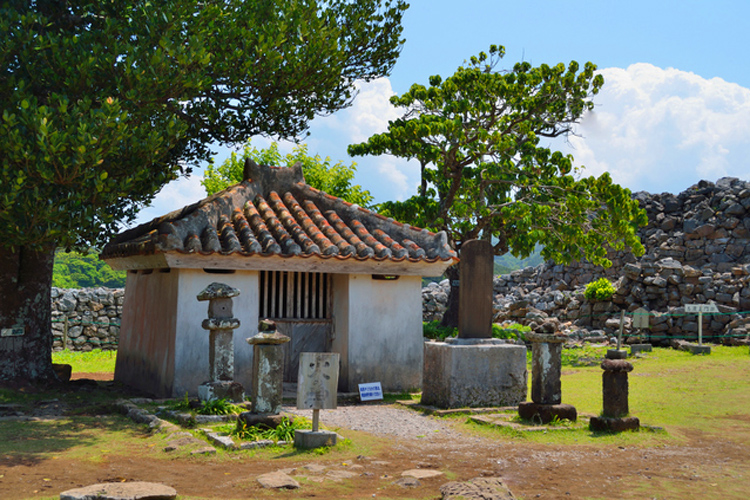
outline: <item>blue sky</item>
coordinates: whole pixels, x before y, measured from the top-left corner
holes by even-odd
[[[502,67],[506,68],[523,59],[535,65],[592,61],[605,76],[605,86],[594,100],[596,107],[579,125],[576,136],[553,146],[573,155],[585,175],[598,175],[607,170],[616,182],[634,191],[678,193],[702,179],[714,181],[726,175],[750,180],[750,97],[750,2],[745,0],[677,1],[672,0],[613,2],[602,0],[539,1],[443,0],[413,0],[404,18],[405,45],[391,76],[362,86],[353,106],[328,117],[316,118],[305,141],[311,152],[358,165],[356,182],[372,192],[378,202],[412,196],[419,182],[417,164],[386,156],[349,158],[345,150],[349,144],[366,140],[370,135],[385,131],[389,120],[397,118],[400,112],[389,105],[388,96],[405,92],[414,83],[426,84],[430,75],[450,76],[463,61],[494,44],[507,47]],[[142,211],[137,222],[142,223],[205,197],[199,182],[203,171],[199,170],[189,179],[182,179],[166,186],[150,207]],[[270,142],[264,138],[253,138],[254,145],[263,146]],[[221,148],[217,162],[228,156],[228,148]]]

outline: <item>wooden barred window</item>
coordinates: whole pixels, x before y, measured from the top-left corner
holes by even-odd
[[[278,271],[260,271],[260,318],[279,319],[302,319],[309,320],[330,318],[330,302],[331,278],[329,274],[321,273],[309,273]]]

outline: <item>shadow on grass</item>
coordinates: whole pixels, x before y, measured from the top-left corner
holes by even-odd
[[[78,447],[91,447],[101,443],[114,433],[126,433],[130,438],[141,434],[136,424],[121,416],[98,416],[96,417],[61,417],[52,419],[28,420],[7,420],[0,423],[0,455],[7,466],[26,465],[33,465],[48,459],[53,455],[65,452]]]

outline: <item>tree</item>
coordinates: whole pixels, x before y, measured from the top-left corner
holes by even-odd
[[[249,158],[259,165],[291,166],[300,161],[307,184],[322,191],[368,209],[373,199],[371,193],[360,186],[352,184],[356,170],[356,164],[346,165],[339,161],[333,165],[329,157],[323,158],[319,155],[309,156],[307,145],[303,144],[295,146],[292,152],[282,156],[275,141],[266,149],[258,149],[252,146],[249,139],[240,156],[233,152],[222,164],[217,167],[212,163],[207,168],[202,184],[209,195],[213,194],[229,186],[242,181],[245,160]]]
[[[278,0],[203,2],[196,0],[110,0],[102,3],[89,0],[12,0],[0,3],[0,295],[0,380],[22,382],[52,380],[49,293],[55,247],[82,248],[99,246],[125,221],[129,222],[166,182],[189,173],[192,167],[210,157],[209,143],[238,143],[254,135],[293,137],[305,132],[310,119],[350,104],[355,79],[371,80],[389,73],[402,45],[400,21],[406,5],[402,0]]]
[[[379,212],[414,225],[447,232],[452,246],[459,252],[463,242],[476,238],[491,239],[496,256],[509,251],[518,256],[527,257],[538,243],[543,245],[542,257],[564,263],[585,258],[598,265],[609,266],[607,248],[622,249],[627,247],[637,254],[644,252],[636,233],[637,226],[646,224],[646,215],[631,198],[629,191],[613,183],[609,176],[576,178],[572,165],[573,158],[540,144],[542,139],[569,135],[582,115],[593,107],[591,99],[603,85],[603,78],[595,73],[596,66],[587,62],[582,69],[576,64],[532,67],[528,62],[518,63],[509,72],[495,69],[505,52],[502,46],[490,46],[489,54],[481,53],[444,80],[439,76],[430,77],[429,88],[415,83],[405,95],[392,97],[393,104],[406,110],[402,117],[389,123],[387,132],[370,137],[366,142],[349,146],[350,155],[387,154],[419,160],[421,167],[421,185],[418,194],[403,202],[388,202],[381,205]],[[451,287],[451,308],[443,321],[454,326],[457,320],[457,288]],[[452,283],[459,277],[455,265],[448,273]]]
[[[124,288],[126,279],[126,271],[115,271],[98,258],[98,253],[94,252],[86,253],[81,253],[73,251],[67,252],[58,249],[55,254],[53,270],[52,286],[60,288],[90,288],[95,287]]]

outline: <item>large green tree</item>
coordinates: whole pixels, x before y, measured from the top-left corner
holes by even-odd
[[[269,147],[260,149],[253,147],[249,139],[240,155],[234,152],[220,165],[211,164],[207,167],[202,184],[209,195],[213,194],[231,185],[242,182],[245,160],[249,159],[260,165],[270,165],[290,167],[299,162],[301,164],[306,183],[311,186],[329,194],[366,208],[372,203],[373,197],[369,191],[364,189],[359,185],[353,183],[356,168],[356,164],[346,165],[342,162],[332,163],[330,157],[323,158],[319,155],[310,156],[306,144],[296,145],[290,153],[282,155],[276,142],[271,143]]]
[[[393,96],[391,103],[406,110],[402,117],[389,123],[387,132],[370,137],[366,142],[348,147],[351,155],[386,154],[419,160],[421,167],[421,184],[418,194],[403,202],[386,202],[380,212],[415,225],[448,232],[450,244],[459,252],[463,241],[479,238],[492,240],[497,256],[509,251],[518,256],[527,257],[538,243],[543,245],[542,256],[563,263],[586,258],[595,264],[608,266],[607,249],[629,248],[639,255],[643,248],[636,234],[637,227],[646,223],[646,216],[627,190],[613,183],[606,173],[597,178],[576,176],[572,157],[553,150],[543,142],[569,134],[585,112],[593,107],[592,97],[603,86],[603,78],[595,73],[596,66],[588,62],[581,68],[577,63],[534,66],[525,62],[515,64],[511,70],[499,70],[497,66],[504,53],[504,47],[492,46],[488,52],[473,57],[448,78],[431,77],[428,87],[415,84],[403,96]],[[455,325],[457,289],[451,288],[452,307],[444,322]],[[449,276],[455,283],[458,269],[449,268]]]
[[[291,138],[304,133],[311,117],[332,112],[351,103],[355,79],[369,80],[389,73],[401,47],[401,16],[407,5],[401,0],[274,0],[205,2],[198,0],[36,0],[11,0],[0,3],[0,327],[0,381],[41,381],[54,379],[50,355],[50,284],[55,247],[97,247],[153,197],[160,187],[210,157],[210,143],[238,143],[256,134]]]

